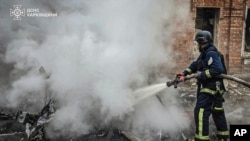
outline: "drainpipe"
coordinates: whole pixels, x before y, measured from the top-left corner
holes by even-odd
[[[246,1],[248,0],[244,0],[244,7],[243,5],[244,11],[243,20],[246,21],[246,13],[245,15],[246,11],[246,5],[247,7]]]
[[[241,61],[242,67],[241,72],[243,72],[244,68],[244,53],[246,49],[246,30],[249,30],[247,29],[246,28],[246,21],[248,14],[247,0],[244,0],[243,10],[244,14],[243,15],[243,20],[242,18],[243,22],[242,26],[243,28],[243,34],[241,34],[245,36],[242,37],[242,42],[241,57]]]
[[[227,41],[228,41],[227,45],[227,49],[226,58],[227,62],[226,65],[228,69],[228,72],[230,72],[229,63],[229,55],[230,45],[231,31],[231,23],[232,9],[232,0],[230,0],[229,7],[229,14],[228,21],[229,19],[228,28],[228,34],[227,38],[228,36]]]

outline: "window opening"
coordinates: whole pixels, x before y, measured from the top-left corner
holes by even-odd
[[[244,51],[250,52],[250,9],[247,9],[247,17],[245,23],[245,46]]]
[[[218,8],[197,8],[196,11],[196,17],[195,26],[196,32],[200,30],[206,30],[211,32],[213,39],[214,43],[217,44],[217,38],[216,38],[219,21],[220,9]]]

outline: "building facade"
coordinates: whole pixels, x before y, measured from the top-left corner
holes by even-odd
[[[175,43],[175,50],[181,51],[176,56],[177,64],[179,64],[175,67],[179,70],[183,69],[183,66],[187,66],[196,56],[194,49],[194,44],[193,39],[196,32],[200,30],[209,30],[212,34],[214,43],[217,47],[224,55],[226,63],[229,73],[233,74],[238,73],[250,73],[250,0],[190,0],[190,21],[185,24],[185,26],[181,32],[176,33],[176,39],[182,39]]]

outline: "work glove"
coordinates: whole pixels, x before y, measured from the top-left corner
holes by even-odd
[[[176,77],[180,79],[181,81],[185,81],[185,77],[183,73],[180,73],[176,74]]]
[[[198,72],[194,74],[194,75],[196,79],[200,79],[201,77],[201,72],[200,71],[196,71]]]

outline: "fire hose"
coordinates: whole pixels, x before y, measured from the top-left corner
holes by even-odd
[[[250,83],[242,79],[229,75],[223,74],[221,74],[215,77],[225,79],[227,79],[241,84],[249,88],[250,88]],[[181,80],[177,77],[176,78],[176,79],[169,81],[166,82],[166,85],[169,87],[173,85],[174,85],[175,88],[177,88],[177,84],[183,81]],[[196,77],[196,75],[194,74],[186,76],[185,77],[184,81],[189,80]]]

